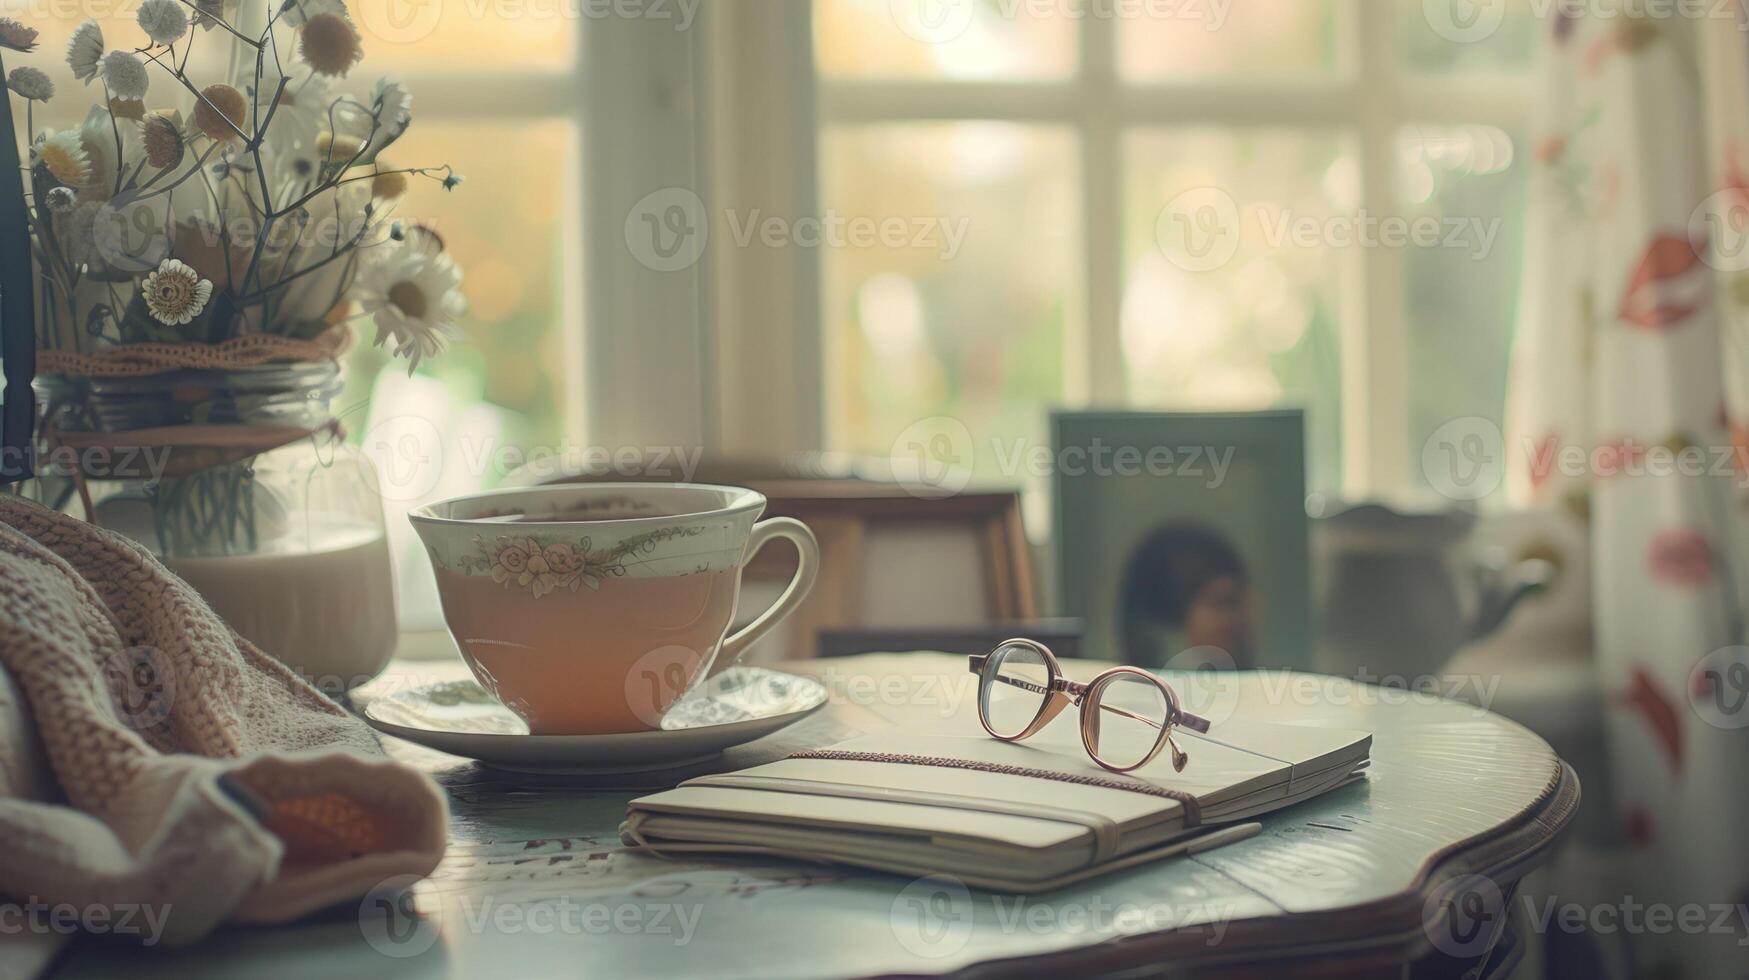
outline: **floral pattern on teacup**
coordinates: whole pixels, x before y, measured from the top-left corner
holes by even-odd
[[[559,576],[553,573],[550,563],[545,559],[545,551],[532,538],[499,539],[494,550],[488,552],[491,576],[497,583],[515,585],[531,592],[538,599],[559,585]]]
[[[665,528],[628,538],[611,547],[595,550],[589,536],[570,541],[541,541],[531,536],[502,536],[491,540],[475,537],[476,554],[462,556],[458,561],[463,572],[489,575],[496,582],[508,588],[521,589],[536,599],[562,589],[574,592],[583,587],[598,590],[604,580],[625,576],[631,563],[653,556],[666,542],[700,535],[705,528],[693,526]]]

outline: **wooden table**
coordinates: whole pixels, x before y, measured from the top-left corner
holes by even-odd
[[[788,665],[822,678],[834,694],[830,706],[795,727],[727,754],[718,764],[619,786],[539,782],[390,740],[390,752],[433,773],[453,797],[452,846],[440,870],[394,904],[367,899],[295,927],[224,930],[192,950],[144,950],[86,942],[62,961],[61,975],[75,977],[315,977],[614,976],[802,977],[875,974],[999,974],[1041,967],[1074,975],[1141,971],[1150,975],[1365,976],[1443,975],[1460,961],[1479,962],[1488,976],[1512,963],[1515,883],[1542,860],[1578,805],[1578,786],[1571,772],[1544,742],[1520,725],[1469,705],[1312,675],[1269,672],[1170,678],[1200,712],[1374,731],[1370,778],[1264,819],[1260,836],[1212,852],[1108,875],[1055,893],[1020,898],[967,891],[956,884],[781,861],[667,861],[623,850],[615,832],[629,797],[709,768],[738,768],[890,725],[913,731],[975,732],[975,680],[960,657],[884,654]],[[460,665],[401,662],[358,696],[453,675]],[[1065,672],[1084,680],[1103,665],[1070,660]]]

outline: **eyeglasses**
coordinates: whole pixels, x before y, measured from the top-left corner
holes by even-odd
[[[970,669],[980,676],[978,698],[980,722],[991,737],[1014,742],[1033,736],[1071,704],[1080,705],[1081,737],[1088,754],[1101,766],[1114,772],[1130,772],[1147,764],[1169,745],[1175,771],[1182,771],[1189,758],[1172,738],[1172,728],[1179,725],[1197,732],[1208,732],[1210,721],[1183,710],[1176,692],[1156,675],[1124,665],[1106,670],[1085,685],[1063,678],[1057,658],[1043,644],[1025,639],[1010,639],[990,653],[970,656]]]

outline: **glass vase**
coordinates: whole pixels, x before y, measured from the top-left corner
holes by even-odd
[[[346,442],[331,405],[340,388],[339,367],[329,361],[220,369],[183,369],[136,377],[41,376],[35,382],[43,414],[41,457],[50,502],[134,538],[198,591],[231,627],[328,693],[337,694],[377,675],[392,655],[398,633],[394,588],[376,473],[368,457]]]

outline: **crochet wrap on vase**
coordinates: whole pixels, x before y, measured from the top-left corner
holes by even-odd
[[[444,798],[427,776],[385,758],[369,728],[226,626],[193,591],[138,545],[120,536],[13,496],[0,496],[0,759],[0,899],[84,908],[152,908],[162,919],[161,941],[171,945],[196,941],[222,922],[279,922],[362,895],[390,877],[428,874],[442,857],[448,824]]]

